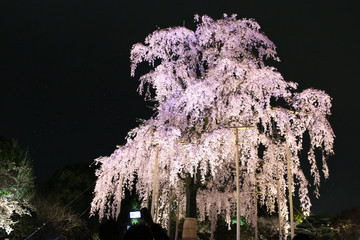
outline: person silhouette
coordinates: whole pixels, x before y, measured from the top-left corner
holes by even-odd
[[[110,219],[101,223],[99,227],[99,236],[100,240],[119,240],[120,238],[120,233],[117,222],[114,220]]]
[[[142,210],[141,208],[141,216],[145,223],[133,225],[127,230],[124,236],[124,240],[168,240],[170,239],[167,235],[165,231],[161,226],[162,225],[154,223],[150,213],[149,212],[147,208],[143,208]]]
[[[130,227],[126,232],[124,236],[124,240],[153,240],[154,238],[151,230],[149,226],[145,224],[141,223],[142,224],[137,224]]]

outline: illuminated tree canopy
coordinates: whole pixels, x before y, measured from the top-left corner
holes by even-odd
[[[207,217],[212,221],[214,229],[218,214],[224,215],[228,225],[236,210],[236,202],[234,177],[235,161],[235,144],[234,129],[239,129],[239,142],[240,164],[243,169],[240,180],[241,214],[247,218],[249,222],[254,223],[254,201],[256,201],[254,190],[258,191],[260,203],[266,206],[269,212],[274,212],[278,195],[276,178],[281,183],[280,194],[280,212],[285,224],[288,211],[286,203],[287,180],[286,161],[286,143],[291,151],[293,189],[297,189],[303,211],[309,214],[311,203],[309,197],[309,183],[301,168],[299,154],[303,149],[303,137],[306,132],[310,138],[310,147],[307,151],[315,188],[315,195],[319,196],[320,168],[325,178],[329,176],[326,158],[333,153],[334,134],[327,118],[330,113],[331,99],[323,90],[307,89],[301,92],[297,91],[297,84],[285,81],[281,75],[274,67],[266,66],[266,59],[279,60],[276,54],[276,47],[260,30],[258,23],[251,19],[237,19],[235,15],[230,16],[224,15],[223,19],[215,20],[205,15],[194,17],[197,24],[195,32],[182,26],[156,30],[146,37],[144,44],[140,43],[134,45],[131,51],[131,73],[133,77],[140,62],[147,62],[154,68],[140,77],[139,92],[148,98],[156,101],[154,116],[128,133],[126,145],[114,151],[111,156],[98,158],[96,162],[102,165],[96,173],[98,178],[92,204],[92,213],[98,212],[100,218],[118,215],[120,201],[124,196],[124,188],[131,189],[136,183],[136,190],[145,203],[153,193],[154,180],[159,185],[155,190],[159,197],[158,221],[166,221],[169,213],[167,206],[171,194],[176,196],[185,216],[189,185],[194,189],[200,219]],[[317,149],[323,153],[321,167],[318,166],[315,156]],[[271,103],[280,99],[284,102],[283,107],[274,107]],[[154,168],[156,160],[158,168]]]
[[[9,234],[13,229],[13,225],[17,223],[12,218],[15,214],[19,215],[30,214],[29,210],[31,208],[29,203],[33,196],[34,186],[34,178],[31,163],[26,151],[22,150],[14,140],[8,140],[0,137],[0,228],[2,228]]]

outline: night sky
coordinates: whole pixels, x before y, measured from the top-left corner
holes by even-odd
[[[113,0],[18,0],[0,2],[0,136],[19,140],[20,145],[28,149],[34,162],[36,177],[41,180],[48,178],[57,168],[74,163],[90,163],[97,157],[111,154],[117,144],[123,144],[127,132],[138,124],[137,119],[148,119],[152,113],[143,98],[137,94],[137,78],[130,78],[129,54],[132,44],[143,41],[147,35],[156,29],[181,25],[194,29],[193,14],[206,14],[216,19],[221,18],[223,13],[236,13],[239,18],[254,18],[260,25],[263,31],[276,45],[281,62],[274,65],[286,80],[299,83],[300,89],[311,87],[324,90],[333,98],[332,114],[329,118],[336,135],[335,154],[329,159],[330,179],[322,183],[320,200],[314,199],[312,210],[316,213],[335,213],[341,210],[360,206],[360,165],[358,157],[359,144],[359,30],[360,25],[355,6],[350,2],[342,1],[342,5],[332,5],[327,1],[283,1],[199,0],[135,1]]]

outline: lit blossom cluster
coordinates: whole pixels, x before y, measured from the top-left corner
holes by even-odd
[[[13,214],[22,215],[31,215],[29,209],[28,211],[20,201],[11,199],[6,197],[0,197],[0,227],[4,229],[6,233],[10,234],[13,230],[12,226],[18,223],[11,218],[15,215]]]
[[[189,174],[202,184],[197,195],[199,217],[211,219],[213,231],[218,215],[224,215],[228,225],[236,212],[235,177],[235,152],[239,151],[241,171],[240,180],[240,212],[251,223],[255,223],[256,207],[257,200],[271,213],[279,206],[284,229],[288,228],[287,219],[288,214],[287,199],[287,177],[286,144],[290,150],[292,173],[293,193],[297,190],[302,208],[306,213],[310,213],[309,183],[302,169],[299,153],[303,150],[303,137],[306,132],[310,138],[310,149],[307,149],[313,180],[316,187],[315,194],[319,195],[320,176],[319,167],[323,172],[324,177],[328,178],[327,156],[332,154],[334,134],[327,118],[330,113],[331,99],[325,92],[313,89],[297,92],[297,84],[285,81],[277,69],[264,65],[267,58],[277,60],[275,45],[261,32],[258,24],[253,19],[237,19],[235,15],[231,16],[224,15],[223,19],[214,20],[205,15],[194,17],[198,23],[195,32],[182,26],[156,30],[146,38],[144,44],[139,43],[134,45],[131,51],[131,72],[133,76],[138,65],[143,62],[148,62],[154,69],[140,77],[139,92],[157,102],[154,116],[128,133],[127,143],[108,157],[101,157],[95,161],[101,166],[96,173],[98,178],[92,204],[92,213],[98,212],[100,217],[115,217],[119,211],[125,188],[132,189],[136,183],[136,190],[145,204],[153,193],[154,180],[158,183],[158,221],[165,223],[168,219],[169,211],[167,207],[171,197],[176,199],[184,210],[184,176]],[[275,99],[282,99],[285,103],[283,107],[272,106]],[[319,150],[323,153],[320,167],[314,154]],[[239,141],[235,142],[235,130],[239,135]],[[158,174],[155,179],[155,164],[156,160]],[[152,88],[155,94],[151,96]]]

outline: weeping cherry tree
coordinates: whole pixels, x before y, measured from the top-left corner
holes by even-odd
[[[131,75],[135,76],[135,71],[140,63],[147,62],[153,69],[140,77],[139,92],[147,98],[156,101],[155,115],[128,133],[126,145],[115,150],[111,156],[98,158],[96,162],[101,165],[96,173],[98,178],[92,204],[92,214],[98,212],[100,218],[117,216],[125,190],[135,187],[144,205],[152,198],[154,203],[156,221],[166,224],[170,213],[168,205],[171,198],[176,198],[183,216],[211,220],[213,233],[215,231],[217,216],[222,215],[230,227],[231,217],[236,214],[236,158],[241,170],[238,185],[240,196],[240,213],[249,223],[256,224],[256,203],[264,205],[271,214],[278,208],[286,234],[288,210],[286,196],[290,188],[293,195],[297,191],[304,213],[310,213],[309,183],[300,163],[299,154],[303,149],[305,133],[310,137],[310,148],[306,149],[315,187],[315,196],[319,195],[320,169],[326,179],[329,175],[326,160],[333,152],[334,134],[326,116],[330,115],[331,99],[324,91],[312,89],[297,92],[297,84],[285,81],[276,69],[265,64],[266,59],[278,60],[275,45],[261,32],[258,23],[251,19],[238,19],[234,15],[215,20],[207,16],[195,16],[197,26],[195,32],[182,26],[156,30],[145,38],[144,43],[135,44],[131,51]],[[287,170],[286,154],[291,158],[291,175]],[[315,154],[318,150],[322,153],[320,168]],[[273,104],[277,99],[285,102],[280,107]],[[287,183],[290,177],[292,186]]]

